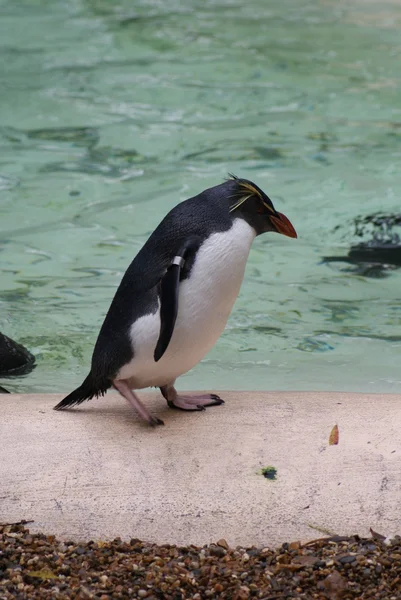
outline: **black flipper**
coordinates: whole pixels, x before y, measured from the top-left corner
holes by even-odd
[[[161,325],[159,337],[154,353],[154,359],[156,363],[164,354],[169,344],[173,333],[178,311],[178,303],[179,283],[181,268],[180,264],[171,264],[161,282],[161,306],[160,311]]]
[[[79,404],[96,396],[104,395],[109,387],[111,387],[111,381],[99,386],[94,383],[91,372],[89,374],[81,385],[62,400],[54,407],[54,410],[62,410]]]
[[[0,393],[10,393],[10,392],[1,386],[0,387]]]
[[[161,325],[159,336],[154,353],[154,358],[155,362],[159,361],[167,349],[172,337],[177,316],[178,310],[179,282],[187,272],[188,274],[193,262],[195,254],[200,244],[200,238],[194,237],[185,242],[185,243],[177,253],[161,281],[161,289],[160,293],[161,303],[160,311]]]

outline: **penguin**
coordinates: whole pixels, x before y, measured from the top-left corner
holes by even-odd
[[[250,249],[255,237],[266,232],[276,232],[292,238],[297,238],[296,231],[287,217],[275,209],[271,200],[257,185],[249,180],[230,175],[226,181],[176,205],[164,218],[143,246],[126,271],[116,292],[99,333],[93,352],[90,372],[83,383],[55,406],[56,411],[80,404],[84,401],[104,394],[112,386],[127,400],[144,421],[153,426],[164,424],[162,420],[152,416],[134,391],[152,386],[159,388],[169,407],[189,411],[199,411],[211,406],[221,405],[225,402],[216,394],[187,395],[179,394],[174,387],[176,379],[194,367],[215,344],[223,331],[240,290]]]

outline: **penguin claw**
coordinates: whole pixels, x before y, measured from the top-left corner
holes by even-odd
[[[164,425],[164,421],[156,417],[151,416],[148,422],[151,427],[155,427],[159,425]]]
[[[225,402],[221,397],[216,394],[210,394],[210,398],[216,402],[216,406],[217,405],[225,404]]]

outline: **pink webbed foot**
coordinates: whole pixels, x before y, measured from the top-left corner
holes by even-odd
[[[149,412],[139,399],[137,395],[131,390],[125,381],[121,380],[114,380],[113,385],[118,392],[129,402],[134,409],[141,417],[144,420],[150,425],[154,427],[158,425],[164,425],[164,422],[160,419],[151,415]]]
[[[218,406],[224,404],[224,400],[222,399],[216,394],[188,395],[179,395],[173,386],[162,386],[160,389],[167,402],[169,407],[172,408],[188,411],[199,411],[204,410],[208,407],[213,406]]]

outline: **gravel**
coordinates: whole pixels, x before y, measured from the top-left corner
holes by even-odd
[[[18,524],[0,524],[0,600],[69,599],[100,600],[138,598],[150,600],[201,600],[218,598],[236,600],[255,598],[266,600],[291,599],[374,599],[401,600],[401,537],[389,540],[372,531],[372,538],[331,536],[302,544],[298,541],[283,544],[280,548],[230,548],[224,539],[205,547],[148,544],[137,539],[87,542],[61,541],[50,535],[30,533],[24,521]]]

